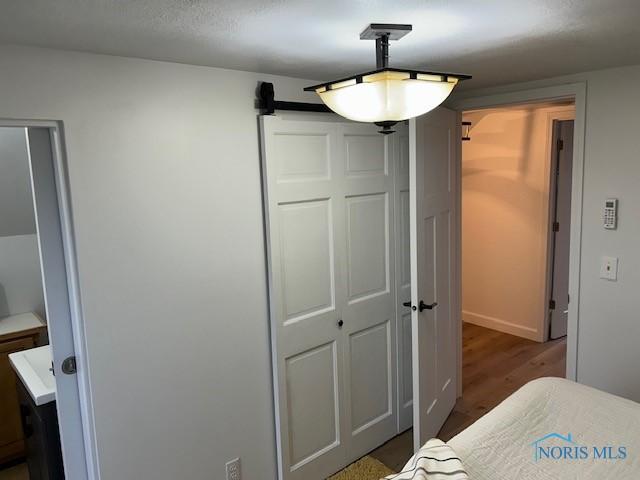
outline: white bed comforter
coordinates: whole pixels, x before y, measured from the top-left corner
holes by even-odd
[[[543,378],[531,382],[520,389],[494,409],[448,442],[461,459],[471,480],[640,480],[640,404],[560,378]],[[587,447],[589,459],[561,459],[542,458],[535,460],[533,442],[554,432],[565,437],[570,434],[575,445]],[[593,459],[593,446],[613,446],[612,453],[619,454],[617,447],[626,447],[626,459]],[[555,436],[551,436],[539,444],[545,446],[575,446]]]

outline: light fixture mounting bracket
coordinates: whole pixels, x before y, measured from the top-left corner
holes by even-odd
[[[399,40],[412,30],[412,25],[408,24],[391,24],[371,23],[360,35],[360,40],[375,40],[376,44],[376,64],[377,68],[384,68],[388,67],[389,61],[389,41],[394,40]]]
[[[412,25],[408,24],[395,24],[373,23],[360,33],[360,40],[375,40],[384,35],[386,35],[389,40],[399,40],[412,31]]]

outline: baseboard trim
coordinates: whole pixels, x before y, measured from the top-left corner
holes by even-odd
[[[469,323],[525,338],[535,341],[541,342],[539,332],[535,329],[519,325],[506,321],[500,319],[463,310],[462,315],[463,321]]]

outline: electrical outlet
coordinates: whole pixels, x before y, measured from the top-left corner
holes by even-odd
[[[226,480],[241,480],[241,467],[240,458],[236,458],[226,463]]]

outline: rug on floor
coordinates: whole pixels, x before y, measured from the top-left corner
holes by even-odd
[[[395,473],[385,465],[373,457],[365,456],[336,474],[328,478],[328,480],[379,480],[385,476]]]

